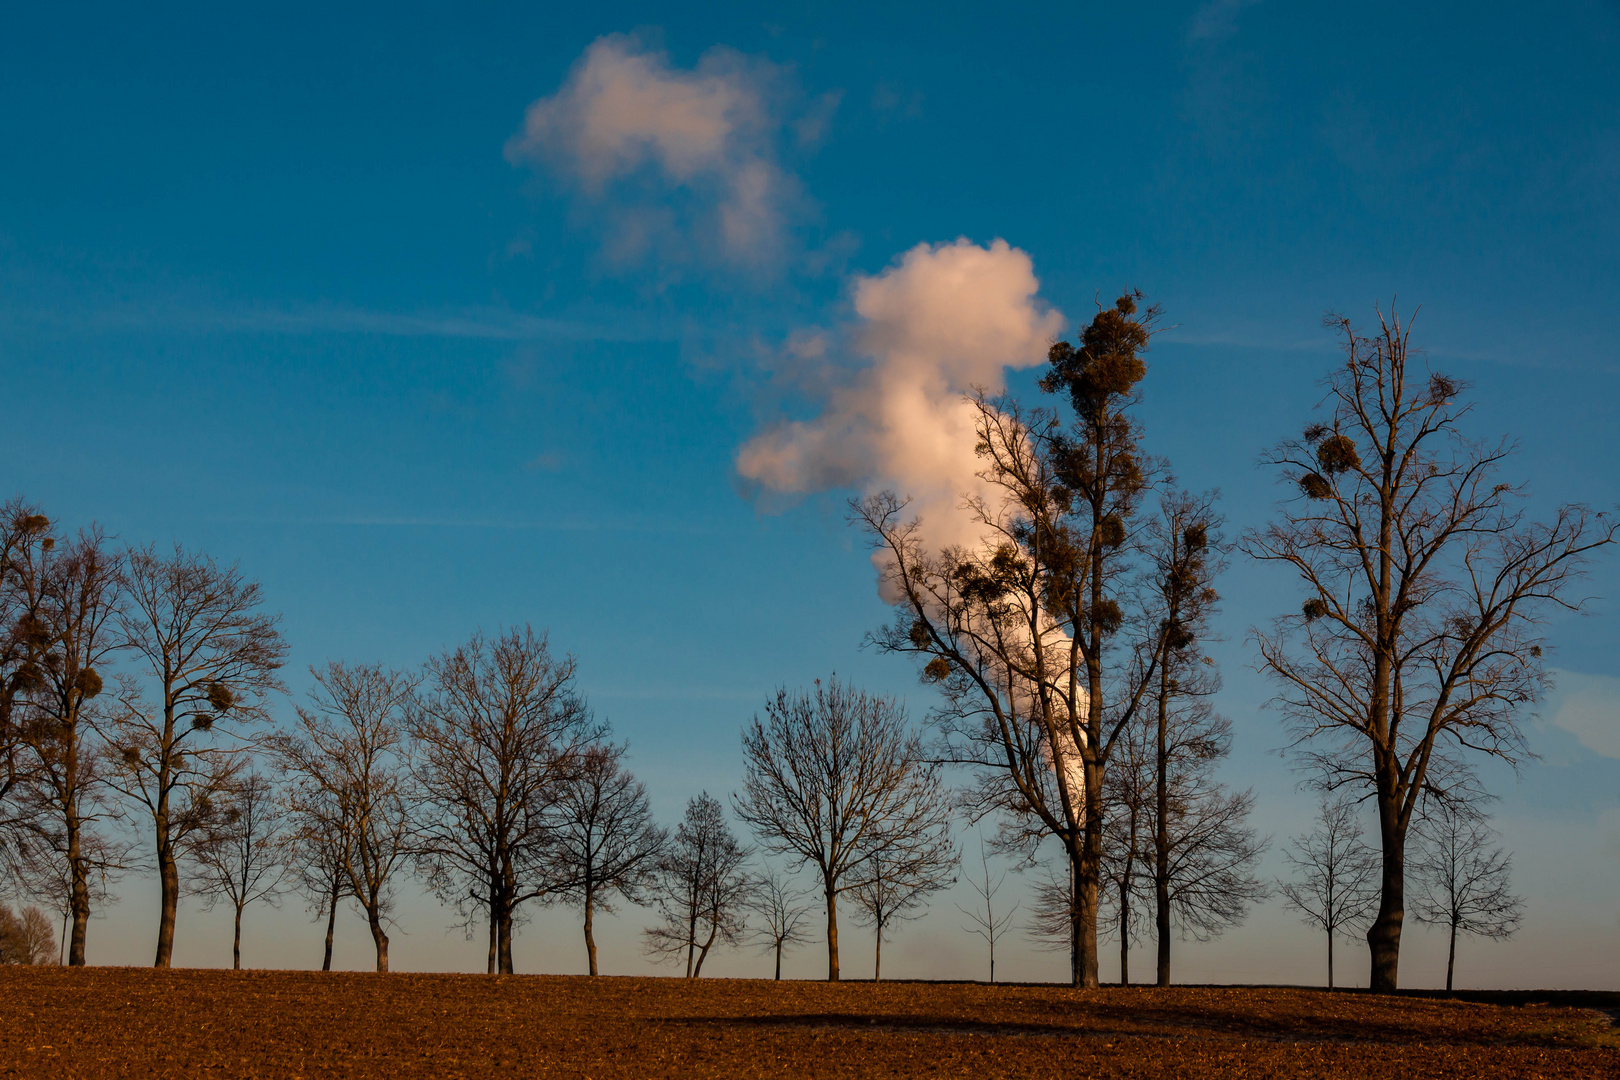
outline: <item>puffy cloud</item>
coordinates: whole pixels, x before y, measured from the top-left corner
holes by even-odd
[[[781,248],[787,219],[803,203],[795,179],[780,168],[773,151],[784,124],[772,109],[772,84],[779,80],[771,65],[723,48],[710,49],[693,71],[673,69],[666,56],[633,37],[613,35],[596,40],[576,64],[564,86],[529,106],[523,128],[507,145],[508,160],[544,163],[577,185],[589,199],[608,208],[616,234],[609,245],[625,258],[639,257],[650,247],[690,244],[733,263],[758,264],[772,260]]]
[[[911,498],[931,545],[968,544],[980,533],[960,504],[965,493],[990,494],[978,476],[974,408],[963,399],[976,385],[994,392],[1004,388],[1006,371],[1040,364],[1064,322],[1061,314],[1041,303],[1031,257],[999,239],[984,248],[963,238],[948,244],[918,244],[879,275],[857,278],[852,293],[857,321],[847,336],[853,351],[867,362],[852,379],[830,391],[825,408],[816,419],[781,424],[754,437],[737,454],[738,473],[768,491],[793,495],[852,485],[868,491],[891,489]],[[827,363],[823,338],[816,337],[816,350],[802,353],[806,363]]]
[[[1620,678],[1563,671],[1557,673],[1558,701],[1556,709],[1549,718],[1552,724],[1574,735],[1584,747],[1606,757],[1620,758]]]

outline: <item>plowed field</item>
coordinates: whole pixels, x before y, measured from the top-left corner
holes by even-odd
[[[1620,1077],[1620,1041],[1603,1009],[1620,1010],[1620,995],[1501,995],[1493,1001],[1249,988],[1102,989],[914,983],[884,984],[517,976],[0,968],[0,1076],[68,1078],[259,1077],[560,1077],[601,1079],[658,1077],[1204,1077]]]

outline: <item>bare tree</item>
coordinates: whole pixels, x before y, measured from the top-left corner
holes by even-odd
[[[1510,891],[1511,856],[1493,845],[1494,833],[1472,806],[1439,799],[1430,799],[1414,828],[1418,841],[1417,857],[1411,866],[1417,888],[1412,912],[1419,922],[1447,927],[1449,939],[1446,992],[1452,991],[1458,933],[1504,940],[1516,932],[1523,916],[1523,900]]]
[[[149,693],[131,688],[102,731],[117,753],[112,782],[150,818],[160,889],[160,911],[155,967],[170,965],[180,889],[180,862],[208,837],[218,802],[231,786],[243,754],[250,748],[253,728],[268,717],[264,699],[282,687],[276,675],[287,653],[274,616],[262,613],[259,584],[246,580],[235,566],[221,567],[206,555],[187,553],[176,545],[171,555],[161,555],[151,546],[130,551],[125,562],[124,585],[129,600],[120,617],[124,643],[140,659]]]
[[[6,906],[0,904],[0,965],[46,965],[55,963],[58,948],[49,919],[38,907],[19,908],[15,914]]]
[[[33,762],[22,733],[27,693],[40,685],[40,667],[51,641],[42,608],[45,601],[44,570],[56,541],[49,520],[32,505],[17,497],[0,506],[0,880],[17,877],[28,842],[30,817],[38,804],[24,797]]]
[[[644,931],[646,950],[656,957],[678,961],[684,956],[687,978],[699,978],[704,960],[717,942],[736,946],[742,939],[754,883],[744,870],[750,852],[741,846],[727,824],[722,804],[705,792],[689,800],[684,817],[657,864],[653,896],[662,917],[661,923]]]
[[[995,900],[1004,882],[1005,874],[992,876],[988,850],[981,835],[980,843],[982,877],[978,879],[968,878],[978,896],[978,904],[972,909],[961,908],[959,904],[957,909],[967,916],[972,924],[967,930],[983,938],[988,947],[990,984],[995,984],[995,945],[1013,925],[1018,903],[998,914]]]
[[[258,773],[248,773],[222,792],[222,802],[203,841],[196,846],[196,870],[192,885],[194,892],[207,898],[208,909],[223,897],[233,907],[233,969],[241,970],[241,927],[243,912],[248,905],[262,900],[276,906],[286,869],[285,850],[288,838],[283,815],[270,781]]]
[[[743,732],[744,788],[733,800],[739,817],[751,826],[767,851],[816,867],[825,903],[830,982],[839,979],[837,897],[874,879],[878,859],[896,872],[938,864],[948,859],[951,803],[943,787],[939,764],[928,760],[919,735],[908,726],[902,706],[891,699],[870,695],[833,679],[812,693],[780,691],[767,703],[765,720],[756,716]]]
[[[874,981],[881,980],[881,945],[895,931],[898,923],[918,918],[925,913],[928,896],[955,883],[952,874],[958,861],[958,854],[948,837],[941,835],[938,843],[908,852],[893,848],[877,852],[868,861],[860,883],[853,888],[857,920],[874,929]]]
[[[410,808],[414,803],[404,717],[416,685],[413,677],[380,666],[331,662],[323,669],[311,669],[316,683],[309,696],[309,707],[298,707],[299,733],[275,740],[276,751],[291,783],[287,806],[305,836],[330,845],[325,853],[343,852],[345,889],[365,912],[376,950],[376,971],[387,971],[394,881],[413,853]]]
[[[1152,776],[1142,736],[1146,729],[1140,719],[1125,728],[1103,780],[1103,850],[1099,870],[1100,886],[1097,909],[1099,935],[1116,935],[1119,945],[1121,985],[1130,986],[1129,959],[1134,933],[1143,922],[1144,910],[1136,904],[1151,879]]]
[[[318,918],[323,913],[327,918],[322,970],[331,971],[337,909],[341,900],[352,895],[347,869],[350,858],[349,832],[335,797],[329,793],[305,788],[287,802],[288,822],[287,842],[283,853],[298,892],[305,898],[307,909]]]
[[[751,929],[753,939],[774,953],[774,979],[780,982],[782,960],[785,949],[807,940],[806,920],[812,908],[807,895],[794,888],[788,879],[772,867],[755,881],[755,888],[749,903],[749,910],[760,918],[761,923]]]
[[[1074,886],[1071,879],[1075,868],[1065,852],[1060,874],[1048,864],[1031,864],[1042,866],[1042,874],[1033,887],[1033,894],[1028,923],[1024,926],[1025,933],[1036,943],[1037,947],[1045,950],[1067,952],[1071,950],[1076,919]]]
[[[1297,575],[1307,594],[1301,611],[1256,634],[1264,667],[1280,687],[1276,701],[1327,787],[1348,785],[1370,791],[1376,803],[1382,856],[1380,908],[1368,934],[1373,991],[1395,991],[1405,903],[1405,849],[1413,811],[1424,790],[1452,798],[1466,785],[1468,753],[1517,762],[1522,755],[1520,716],[1544,688],[1538,622],[1549,609],[1578,609],[1582,601],[1568,595],[1589,553],[1614,541],[1616,524],[1577,505],[1560,507],[1548,522],[1531,522],[1522,507],[1523,490],[1500,479],[1512,443],[1480,444],[1461,435],[1463,384],[1422,366],[1410,346],[1410,323],[1380,312],[1378,330],[1364,337],[1342,316],[1327,321],[1343,338],[1346,362],[1328,377],[1323,416],[1267,458],[1297,495],[1275,524],[1246,535],[1243,547],[1254,557],[1283,564]]]
[[[122,867],[121,850],[95,834],[95,822],[113,814],[104,797],[103,769],[92,736],[103,684],[101,672],[120,648],[115,629],[121,603],[119,559],[107,550],[103,534],[91,528],[68,545],[56,545],[45,554],[40,568],[39,638],[38,661],[27,668],[25,684],[26,702],[18,735],[30,754],[26,817],[34,847],[33,857],[45,881],[57,867],[65,873],[63,899],[72,919],[67,962],[75,967],[85,964],[85,938],[98,878]]]
[[[508,630],[491,641],[478,633],[467,643],[428,662],[426,686],[415,705],[410,729],[418,747],[416,775],[422,798],[418,811],[418,850],[430,883],[441,899],[456,905],[471,927],[476,911],[483,910],[489,919],[489,972],[513,973],[511,934],[521,905],[550,892],[547,868],[550,814],[564,782],[577,773],[582,753],[604,735],[574,685],[576,666],[572,657],[552,658],[546,636],[527,626]]]
[[[1284,902],[1298,911],[1309,924],[1323,930],[1327,938],[1328,989],[1334,988],[1334,935],[1358,932],[1376,911],[1378,900],[1377,880],[1379,865],[1378,854],[1363,843],[1361,826],[1356,822],[1356,807],[1352,799],[1323,797],[1319,808],[1316,829],[1293,839],[1294,850],[1283,849],[1284,860],[1297,872],[1295,880],[1278,882]]]
[[[1210,706],[1222,683],[1213,658],[1203,648],[1218,598],[1212,582],[1226,565],[1213,496],[1172,491],[1162,500],[1159,518],[1150,524],[1152,569],[1163,630],[1157,641],[1160,654],[1144,758],[1151,764],[1151,797],[1146,804],[1151,840],[1149,855],[1157,952],[1156,985],[1170,985],[1172,929],[1201,941],[1244,919],[1249,905],[1268,892],[1253,871],[1266,844],[1246,823],[1254,800],[1251,792],[1232,793],[1214,779],[1214,769],[1231,751],[1231,722]]]
[[[870,638],[880,649],[927,658],[922,674],[940,684],[944,704],[935,712],[954,762],[973,767],[980,781],[973,807],[975,817],[1000,811],[1023,823],[1031,841],[1056,836],[1073,864],[1071,971],[1075,985],[1097,986],[1097,922],[1103,854],[1103,784],[1118,737],[1141,709],[1156,672],[1163,621],[1154,617],[1140,570],[1143,529],[1141,507],[1160,467],[1142,449],[1140,429],[1130,414],[1147,367],[1141,358],[1160,314],[1156,307],[1138,310],[1139,294],[1130,293],[1099,313],[1081,332],[1079,345],[1054,342],[1041,388],[1069,398],[1069,423],[1052,410],[1023,411],[1012,399],[973,396],[982,479],[994,495],[964,497],[985,536],[974,546],[930,552],[919,522],[906,516],[906,502],[887,492],[851,505],[880,552],[884,595],[896,597],[896,620]]]
[[[645,788],[621,764],[627,747],[609,743],[590,747],[580,757],[576,771],[560,783],[551,815],[548,876],[554,893],[581,907],[590,976],[598,975],[597,953],[592,918],[597,909],[612,913],[615,896],[638,905],[654,879],[657,862],[668,840],[652,819]]]

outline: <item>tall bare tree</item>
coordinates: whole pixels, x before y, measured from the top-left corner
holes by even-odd
[[[754,884],[744,868],[750,853],[739,843],[726,821],[723,805],[706,792],[689,800],[683,819],[657,863],[653,893],[662,921],[644,931],[645,948],[652,956],[678,961],[684,957],[687,978],[699,978],[704,961],[715,944],[736,945],[742,940]]]
[[[576,661],[552,657],[546,636],[526,627],[508,629],[492,641],[477,633],[469,642],[428,662],[426,684],[414,707],[410,730],[418,748],[416,775],[422,800],[418,810],[418,849],[432,888],[471,921],[481,909],[489,918],[489,972],[512,973],[512,928],[522,905],[551,891],[547,859],[551,835],[551,814],[565,782],[577,774],[584,751],[604,735],[575,686]]]
[[[241,928],[243,912],[248,905],[262,900],[276,906],[286,869],[285,849],[288,838],[284,816],[270,781],[256,772],[238,778],[222,795],[222,801],[203,840],[196,846],[196,867],[192,885],[194,892],[206,898],[209,909],[222,898],[231,904],[233,911],[233,969],[241,969]]]
[[[1283,850],[1284,860],[1295,870],[1296,878],[1279,882],[1282,899],[1301,914],[1307,923],[1324,931],[1327,938],[1327,988],[1334,988],[1334,936],[1359,931],[1372,917],[1378,906],[1379,855],[1364,844],[1353,799],[1324,797],[1319,806],[1316,829],[1293,839],[1294,850]]]
[[[780,982],[782,960],[785,949],[806,941],[807,918],[812,909],[808,896],[796,889],[786,877],[773,867],[756,880],[755,888],[749,902],[749,910],[760,918],[760,922],[751,926],[751,939],[774,954],[774,979]]]
[[[895,849],[877,852],[868,862],[860,882],[850,891],[856,905],[856,920],[872,927],[874,932],[874,981],[881,980],[881,946],[898,928],[898,924],[925,915],[928,898],[953,884],[958,855],[954,845],[942,836],[941,842],[909,853]]]
[[[1265,896],[1266,888],[1252,872],[1266,844],[1246,823],[1254,799],[1250,792],[1232,793],[1214,779],[1214,768],[1230,754],[1231,721],[1213,710],[1211,703],[1221,684],[1214,659],[1204,648],[1219,597],[1212,583],[1226,565],[1213,496],[1176,491],[1162,499],[1159,517],[1150,524],[1152,569],[1162,630],[1157,640],[1160,655],[1147,726],[1152,797],[1147,806],[1152,840],[1149,855],[1157,952],[1156,985],[1170,985],[1173,930],[1202,940],[1243,919],[1249,904]]]
[[[751,826],[767,851],[816,868],[825,902],[830,982],[839,979],[837,897],[874,879],[876,861],[881,860],[895,873],[955,860],[949,836],[951,801],[943,786],[939,764],[932,762],[898,702],[839,683],[834,676],[824,687],[818,679],[813,693],[781,690],[767,703],[764,721],[756,716],[743,731],[744,786],[734,802],[739,818]]]
[[[322,857],[342,852],[344,887],[365,912],[376,950],[376,971],[387,971],[395,880],[414,854],[411,807],[415,804],[405,723],[416,682],[411,676],[377,665],[330,663],[323,669],[311,669],[315,680],[308,707],[299,706],[297,734],[276,739],[273,745],[290,781],[288,808],[305,839],[327,844]]]
[[[995,946],[1013,925],[1019,905],[1015,903],[1010,907],[998,912],[996,898],[1005,880],[1005,874],[994,875],[991,869],[988,849],[981,835],[980,843],[981,859],[981,878],[969,878],[977,898],[975,908],[957,908],[971,920],[968,931],[981,937],[987,945],[989,957],[989,982],[995,984]]]
[[[96,887],[91,878],[116,871],[122,864],[116,847],[95,834],[95,822],[113,814],[105,799],[102,764],[93,737],[105,669],[121,646],[115,627],[121,604],[120,565],[99,530],[91,529],[47,552],[40,569],[39,660],[26,671],[26,704],[19,734],[31,757],[27,799],[35,862],[47,871],[58,866],[64,872],[65,906],[72,914],[67,963],[73,967],[85,964],[85,939]]]
[[[1382,859],[1380,911],[1368,931],[1372,990],[1396,990],[1405,900],[1405,845],[1414,810],[1424,790],[1452,798],[1466,785],[1468,754],[1517,762],[1522,755],[1520,716],[1543,690],[1539,620],[1551,609],[1581,607],[1571,590],[1588,555],[1615,540],[1615,523],[1578,505],[1562,506],[1544,523],[1527,518],[1523,489],[1500,478],[1512,442],[1478,443],[1462,435],[1464,385],[1425,366],[1410,345],[1410,323],[1380,312],[1378,327],[1366,336],[1340,315],[1327,321],[1342,337],[1346,361],[1329,375],[1320,418],[1267,456],[1296,495],[1272,526],[1246,534],[1243,546],[1255,558],[1279,563],[1296,574],[1307,595],[1299,614],[1278,618],[1269,631],[1256,632],[1264,667],[1280,687],[1276,701],[1326,787],[1347,785],[1371,792],[1377,808]]]
[[[143,685],[124,695],[123,707],[111,713],[103,734],[118,752],[112,782],[149,817],[160,886],[160,906],[155,967],[170,966],[181,883],[180,864],[209,833],[219,801],[232,784],[243,755],[252,745],[255,727],[267,718],[266,697],[282,688],[276,674],[287,653],[274,616],[263,613],[261,589],[234,566],[222,567],[206,555],[186,552],[177,545],[166,555],[151,546],[132,550],[125,560],[124,582],[128,600],[120,621],[125,643],[140,662]]]
[[[1075,343],[1056,342],[1041,387],[1068,397],[1067,421],[1057,410],[1023,410],[1012,399],[974,395],[980,476],[994,494],[964,498],[985,536],[977,545],[933,551],[903,500],[888,492],[851,505],[881,554],[884,594],[896,598],[896,620],[871,638],[880,649],[925,657],[924,676],[939,681],[944,703],[936,714],[955,762],[973,767],[979,778],[974,815],[1002,812],[1024,822],[1032,840],[1050,834],[1060,841],[1072,864],[1071,972],[1075,985],[1097,985],[1097,921],[1103,853],[1103,781],[1119,735],[1139,712],[1157,669],[1156,639],[1166,631],[1142,585],[1143,502],[1160,468],[1141,446],[1141,430],[1131,414],[1147,369],[1142,357],[1159,317],[1158,307],[1139,308],[1140,294],[1128,293],[1096,314]]]
[[[598,975],[597,953],[592,919],[597,909],[611,913],[615,897],[640,905],[655,877],[657,862],[667,842],[667,835],[653,822],[644,785],[623,768],[624,746],[608,743],[592,746],[583,753],[573,774],[561,781],[551,816],[548,875],[553,893],[581,907],[590,976]]]
[[[1422,923],[1445,926],[1449,936],[1446,992],[1452,992],[1458,933],[1495,939],[1509,938],[1518,930],[1523,914],[1523,900],[1510,891],[1511,856],[1494,844],[1495,834],[1473,805],[1432,798],[1414,827],[1418,843],[1417,857],[1411,866],[1417,887],[1413,915]]]
[[[0,880],[19,877],[23,869],[22,861],[31,849],[29,824],[38,803],[27,796],[33,758],[28,752],[24,732],[28,693],[42,686],[41,664],[52,641],[42,608],[45,601],[45,568],[56,542],[50,522],[35,506],[15,497],[0,506]]]
[[[348,875],[350,837],[336,799],[330,793],[305,789],[286,800],[287,834],[283,854],[295,888],[305,900],[308,910],[317,918],[324,914],[327,920],[322,967],[323,971],[331,971],[337,909],[343,899],[353,894]]]

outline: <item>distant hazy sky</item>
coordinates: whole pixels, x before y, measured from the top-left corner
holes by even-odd
[[[129,542],[180,542],[241,563],[285,618],[295,694],[327,657],[411,664],[481,628],[530,620],[577,657],[591,703],[625,737],[666,821],[691,793],[737,786],[738,730],[772,688],[838,672],[926,713],[932,699],[905,662],[859,649],[862,634],[885,618],[862,540],[844,522],[843,500],[875,477],[872,395],[933,371],[906,342],[971,334],[972,311],[920,307],[954,251],[1000,282],[1017,341],[1075,322],[1126,285],[1161,301],[1174,328],[1155,342],[1142,412],[1150,441],[1191,488],[1220,487],[1232,533],[1265,520],[1277,492],[1254,464],[1261,448],[1300,429],[1336,356],[1320,315],[1422,305],[1415,332],[1434,364],[1474,384],[1473,432],[1523,441],[1511,468],[1538,500],[1616,504],[1620,189],[1620,19],[1613,4],[871,4],[623,4],[18,5],[0,16],[0,491],[25,494],[70,528],[94,520]],[[1461,946],[1460,984],[1620,987],[1620,603],[1620,558],[1594,567],[1590,615],[1548,624],[1561,687],[1526,724],[1540,760],[1487,771],[1528,917],[1514,942]],[[1257,789],[1259,825],[1282,843],[1310,817],[1246,640],[1248,628],[1300,602],[1287,576],[1236,561],[1223,583],[1223,706],[1238,730],[1227,780]],[[1322,944],[1273,903],[1215,943],[1178,945],[1177,976],[1190,981],[1320,981]],[[984,958],[948,895],[886,950],[894,976],[980,977]],[[409,890],[391,955],[397,968],[481,969],[483,954],[433,901]],[[156,881],[133,874],[88,940],[92,963],[148,963],[155,937]],[[318,964],[320,931],[293,900],[248,914],[245,959],[256,967]],[[519,938],[519,970],[584,970],[573,914],[547,910]],[[229,918],[185,905],[176,962],[226,964]],[[1409,927],[1402,983],[1443,981],[1444,938]],[[608,972],[642,972],[633,910],[600,937]],[[1062,978],[1065,961],[1019,943],[1001,963],[1009,978]],[[785,430],[826,435],[808,457],[738,459]],[[339,962],[369,965],[363,922],[347,918]],[[734,952],[717,973],[767,973],[765,958]],[[867,937],[847,936],[846,971],[870,970]],[[1033,395],[1027,355],[1009,353],[1011,387]],[[1365,979],[1365,950],[1344,945],[1341,978]],[[798,976],[825,970],[813,945],[789,965]],[[980,357],[952,377],[1001,379]]]

